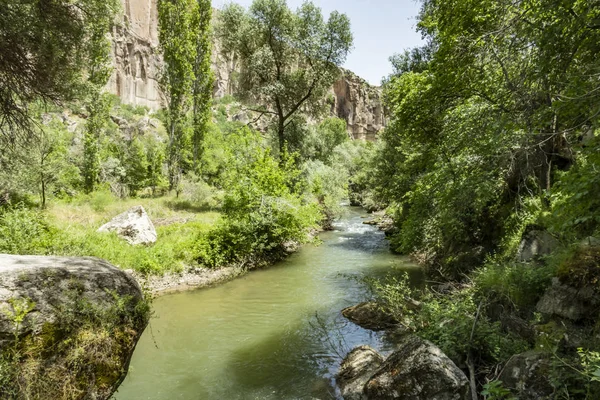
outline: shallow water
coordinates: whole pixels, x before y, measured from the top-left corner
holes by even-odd
[[[164,296],[154,301],[155,316],[143,335],[133,356],[128,376],[115,396],[115,400],[177,399],[196,400],[331,399],[340,398],[334,387],[334,376],[343,355],[358,344],[368,344],[384,352],[389,350],[380,334],[361,329],[341,317],[340,309],[364,300],[368,294],[362,278],[408,272],[415,283],[421,279],[420,270],[406,259],[390,253],[383,234],[373,227],[362,224],[362,209],[350,208],[347,216],[335,225],[336,230],[320,235],[323,242],[320,246],[306,246],[286,260],[268,269],[252,272],[241,278],[213,288]]]

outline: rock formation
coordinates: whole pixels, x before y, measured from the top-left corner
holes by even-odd
[[[550,398],[554,390],[551,380],[552,364],[552,354],[533,350],[513,356],[509,361],[508,361],[500,375],[500,379],[506,387],[511,389],[519,395],[518,399],[529,400]]]
[[[82,399],[109,399],[125,376],[132,353],[147,323],[149,314],[141,289],[132,277],[103,260],[90,258],[0,255],[0,362],[2,366],[2,378],[0,382],[0,392],[11,398],[11,393],[19,393],[13,398],[51,399],[64,398],[65,392]]]
[[[160,69],[161,59],[158,50],[157,0],[122,0],[122,6],[123,14],[121,20],[113,28],[112,35],[113,73],[108,84],[108,91],[119,96],[123,103],[138,106],[145,106],[155,110],[160,109],[162,101],[158,84],[158,74]]]
[[[158,83],[158,75],[162,61],[158,49],[157,0],[122,0],[123,15],[119,23],[114,26],[112,34],[112,46],[114,71],[107,88],[109,92],[119,96],[123,103],[148,107],[154,110],[161,108],[162,100]],[[344,119],[348,125],[348,131],[355,139],[368,140],[375,140],[378,132],[386,126],[381,88],[372,86],[350,71],[342,70],[342,76],[333,86],[330,92],[331,115]],[[235,55],[224,53],[217,39],[213,44],[212,64],[215,77],[214,97],[218,99],[234,93],[236,85],[236,76],[240,71]]]
[[[337,376],[337,382],[343,394],[345,399],[370,400],[396,399],[417,400],[467,400],[471,398],[469,383],[465,375],[441,350],[431,343],[414,336],[408,336],[399,344],[399,349],[382,362],[382,358],[370,348],[362,346],[352,351],[344,360]]]
[[[331,114],[343,119],[347,122],[349,132],[354,139],[374,141],[377,135],[386,125],[381,88],[375,87],[370,85],[365,81],[350,71],[346,70],[342,70],[342,77],[333,85],[332,92],[334,101],[331,107]]]
[[[369,346],[359,346],[351,351],[345,358],[342,363],[340,370],[336,377],[337,384],[340,388],[342,395],[345,400],[359,400],[363,399],[363,390],[366,383],[375,373],[384,361],[382,356]]]
[[[124,239],[131,245],[149,245],[155,243],[157,239],[157,234],[154,226],[152,222],[142,206],[137,206],[117,216],[110,221],[99,228],[97,232],[115,232]]]
[[[343,316],[355,324],[365,329],[376,331],[380,331],[393,328],[398,322],[393,316],[383,310],[383,309],[379,304],[372,302],[365,302],[357,305],[345,308],[341,312]]]

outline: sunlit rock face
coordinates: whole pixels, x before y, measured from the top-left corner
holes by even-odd
[[[158,84],[158,76],[161,59],[158,49],[158,33],[157,0],[122,0],[122,15],[119,19],[119,23],[113,27],[112,36],[113,73],[108,84],[108,91],[113,94],[118,95],[123,103],[138,106],[146,106],[154,110],[161,108],[161,96]]]
[[[386,123],[383,105],[381,88],[375,87],[370,85],[365,81],[350,71],[343,70],[343,75],[333,86],[332,90],[334,102],[331,105],[331,114],[343,119],[347,122],[349,133],[356,139],[373,141],[376,140],[377,134],[385,127]]]
[[[162,105],[162,99],[158,83],[161,60],[158,48],[158,33],[157,0],[122,0],[122,15],[112,31],[113,72],[107,88],[110,93],[118,95],[123,103],[133,105],[144,106],[157,111]],[[355,139],[373,141],[386,124],[381,88],[372,86],[350,71],[343,70],[341,78],[331,88],[328,101],[332,115],[343,119],[347,122],[349,134]],[[239,76],[239,64],[235,54],[226,54],[217,39],[213,44],[212,67],[215,78],[213,96],[218,99],[235,94],[237,76]]]

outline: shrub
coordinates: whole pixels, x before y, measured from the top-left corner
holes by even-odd
[[[56,233],[47,222],[43,214],[39,211],[25,208],[22,204],[13,208],[5,209],[0,209],[0,252],[12,254],[34,254],[45,253],[50,246]]]
[[[185,201],[189,201],[193,206],[202,209],[216,209],[222,207],[223,197],[223,192],[216,189],[208,184],[201,178],[193,174],[189,174],[183,178],[181,182],[182,190],[181,199]]]
[[[403,299],[417,295],[408,282],[408,276],[403,279],[385,282],[375,285],[375,293],[388,310],[395,314],[396,319],[408,322],[410,328],[420,336],[434,343],[460,366],[466,361],[469,354],[477,358],[473,360],[477,365],[490,365],[506,360],[512,355],[527,349],[528,345],[525,341],[512,335],[502,332],[500,324],[491,322],[485,312],[484,302],[478,299],[473,287],[455,291],[448,295],[439,295],[428,289],[421,293],[420,300],[422,304],[420,311],[414,312],[405,307]],[[406,315],[410,316],[408,321]]]
[[[504,263],[492,260],[488,262],[485,266],[474,273],[474,281],[478,298],[500,303],[511,310],[527,314],[531,312],[549,285],[556,269],[551,266],[536,266],[518,263]]]
[[[291,241],[305,241],[309,227],[315,227],[319,217],[318,209],[313,205],[303,204],[296,190],[294,182],[299,180],[299,172],[294,167],[294,159],[284,156],[281,164],[271,157],[270,151],[257,147],[248,147],[251,151],[242,162],[232,160],[230,172],[223,177],[226,191],[223,209],[225,216],[214,230],[200,236],[196,246],[197,259],[202,264],[213,267],[249,259],[281,255],[285,243]]]

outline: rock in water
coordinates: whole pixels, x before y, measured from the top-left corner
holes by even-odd
[[[345,400],[360,400],[364,398],[363,393],[363,389],[365,384],[381,365],[385,359],[382,356],[369,346],[359,346],[351,351],[342,362],[340,370],[336,377],[336,383],[340,388],[342,395]]]
[[[348,307],[342,310],[342,315],[350,321],[363,328],[375,331],[379,331],[389,329],[398,323],[396,319],[388,313],[386,313],[376,302],[364,302],[366,303],[361,303],[355,306]]]
[[[95,258],[0,255],[0,354],[3,377],[0,381],[0,393],[18,393],[15,398],[49,399],[68,398],[108,400],[125,377],[134,348],[148,321],[149,309],[139,285],[132,277],[105,261]]]
[[[112,220],[98,229],[98,232],[115,232],[124,239],[131,245],[149,245],[155,243],[157,239],[157,234],[153,224],[142,206],[136,206],[112,219]]]
[[[431,343],[414,336],[409,336],[402,344],[401,349],[391,354],[378,370],[367,382],[364,387],[364,398],[368,400],[385,400],[389,399],[418,400],[470,400],[470,392],[469,383],[465,375],[441,350]]]

